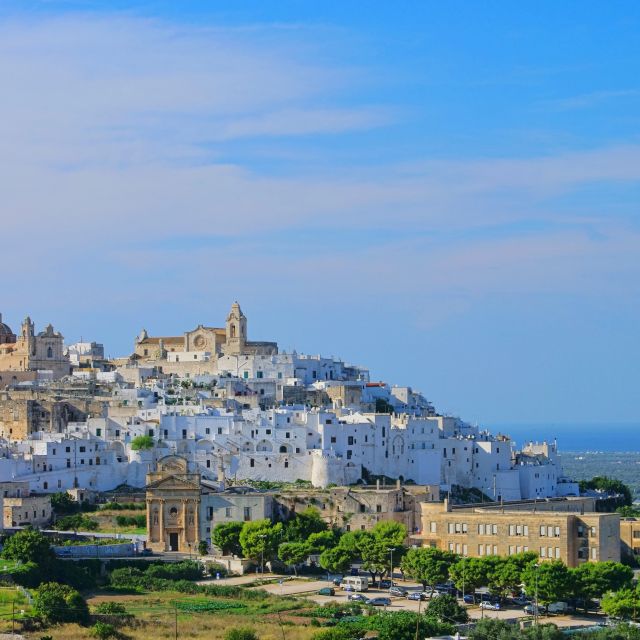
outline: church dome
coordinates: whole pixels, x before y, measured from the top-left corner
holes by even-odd
[[[6,324],[2,322],[2,316],[0,313],[0,335],[4,335],[5,336],[10,335],[14,335],[13,332],[10,327]]]

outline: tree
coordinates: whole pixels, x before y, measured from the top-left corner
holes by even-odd
[[[74,513],[78,511],[80,507],[79,503],[74,500],[67,492],[59,492],[51,494],[51,505],[54,512],[58,515],[64,515]]]
[[[242,548],[239,539],[243,526],[243,522],[229,522],[219,524],[214,527],[211,538],[213,544],[221,550],[223,555],[234,555],[238,556],[242,555]]]
[[[323,532],[313,533],[308,537],[307,542],[310,554],[317,554],[321,553],[327,549],[335,546],[336,542],[336,535],[334,531],[321,531]]]
[[[619,480],[605,476],[597,476],[589,480],[583,480],[579,482],[579,488],[581,493],[590,490],[594,490],[622,496],[622,501],[624,506],[631,506],[633,503],[633,496],[630,488]]]
[[[537,555],[533,551],[505,557],[499,556],[488,556],[484,558],[487,565],[487,571],[488,585],[492,593],[503,596],[503,597],[510,593],[519,593],[521,589],[522,579],[522,573],[527,565],[537,562]]]
[[[33,604],[36,614],[48,624],[59,622],[72,622],[85,623],[88,617],[88,608],[86,602],[78,592],[66,585],[53,582],[41,584],[34,598]]]
[[[286,542],[279,545],[278,550],[278,557],[285,565],[292,566],[297,577],[297,566],[306,560],[310,553],[308,544],[301,542]]]
[[[551,562],[544,562],[539,565],[533,564],[527,566],[524,570],[522,576],[525,587],[526,593],[531,596],[535,596],[537,587],[538,601],[544,604],[548,604],[552,602],[563,600],[570,594],[571,588],[569,571],[562,561],[553,561]]]
[[[466,623],[468,620],[468,614],[465,608],[459,605],[455,596],[443,594],[430,599],[427,609],[427,615],[438,619],[442,622],[449,623]]]
[[[381,545],[385,545],[388,547],[397,547],[399,551],[405,541],[407,534],[407,530],[404,524],[394,521],[380,521],[375,526],[372,531],[376,539]]]
[[[601,601],[601,607],[606,614],[612,617],[627,620],[637,620],[640,616],[640,586],[633,589],[629,588],[622,589],[615,593],[609,593],[604,596]]]
[[[308,539],[310,535],[326,531],[327,529],[327,524],[322,518],[319,510],[314,507],[309,506],[286,523],[284,530],[284,540],[288,542],[304,542]]]
[[[47,570],[51,568],[55,561],[55,556],[48,540],[43,534],[34,530],[26,529],[16,533],[5,542],[2,552],[2,557],[9,560],[19,561],[23,563],[35,563],[43,570]]]
[[[87,531],[94,531],[99,528],[99,524],[97,520],[78,513],[72,515],[68,515],[58,519],[55,525],[55,529],[62,531],[74,531],[76,532],[80,530]]]
[[[133,438],[131,442],[131,449],[135,451],[152,449],[155,443],[153,438],[148,435],[140,435]]]
[[[372,531],[361,531],[356,533],[356,546],[359,555],[362,561],[362,568],[370,573],[374,581],[378,574],[383,575],[389,568],[389,553],[386,546],[380,542]]]
[[[611,591],[618,591],[622,589],[631,587],[633,576],[633,570],[623,564],[609,561],[584,563],[573,569],[568,569],[575,596],[584,600],[598,598]]]
[[[474,592],[480,587],[487,586],[489,582],[488,573],[492,565],[488,558],[479,558],[472,557],[468,558],[461,558],[449,567],[449,576],[457,588],[467,592]]]
[[[453,553],[430,547],[419,547],[421,548],[410,549],[403,558],[401,564],[403,573],[414,579],[422,584],[424,589],[430,586],[432,594],[436,584],[446,581],[449,575],[449,570],[457,558]]]
[[[319,560],[320,566],[328,571],[336,573],[344,573],[349,569],[354,559],[354,551],[350,550],[339,545],[335,547],[327,549],[321,553]]]
[[[277,549],[282,537],[283,529],[282,523],[272,524],[271,520],[266,519],[244,523],[239,536],[239,541],[242,548],[242,552],[245,557],[255,560],[271,560],[275,558],[277,554]]]
[[[208,545],[206,540],[201,540],[198,544],[198,550],[199,554],[203,556],[207,555],[209,550]]]

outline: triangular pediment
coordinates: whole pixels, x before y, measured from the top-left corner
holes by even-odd
[[[146,485],[147,490],[151,489],[174,490],[195,490],[200,491],[201,489],[199,482],[192,481],[178,476],[167,476],[169,477],[161,478]]]

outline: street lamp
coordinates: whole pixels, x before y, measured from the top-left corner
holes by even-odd
[[[388,549],[386,550],[390,552],[390,590],[392,586],[393,588],[393,553],[395,550],[395,548],[386,548]]]

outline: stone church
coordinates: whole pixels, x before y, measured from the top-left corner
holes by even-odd
[[[198,325],[195,329],[186,332],[181,336],[151,337],[144,328],[136,339],[134,346],[134,358],[147,361],[164,360],[173,357],[169,354],[189,354],[194,358],[198,358],[198,354],[207,353],[212,360],[223,355],[273,355],[278,353],[278,345],[274,342],[264,342],[248,341],[247,336],[247,319],[242,311],[238,302],[234,302],[226,319],[225,327],[221,328]]]
[[[148,474],[146,490],[148,542],[147,547],[157,552],[173,551],[178,552],[197,552],[200,536],[199,526],[201,495],[201,474],[190,472],[187,460],[178,456],[167,456],[158,461],[157,470]]]
[[[23,322],[20,335],[16,335],[7,324],[3,323],[0,314],[0,386],[25,379],[33,379],[34,375],[30,377],[21,374],[43,370],[53,371],[53,378],[60,378],[71,373],[71,367],[68,357],[64,356],[63,337],[50,323],[43,331],[36,334],[34,324],[28,316]]]

